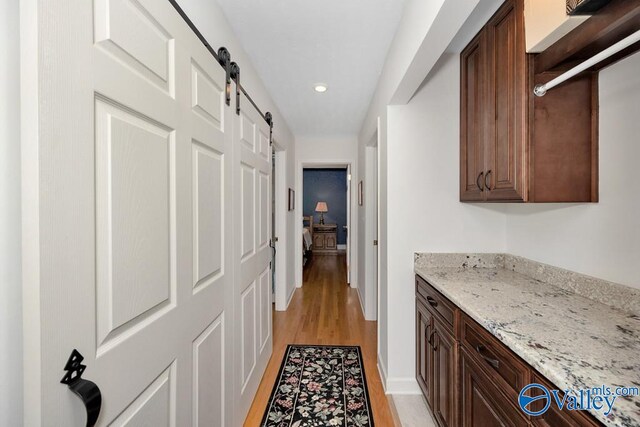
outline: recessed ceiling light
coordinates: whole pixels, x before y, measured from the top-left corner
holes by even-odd
[[[314,90],[319,93],[323,93],[327,91],[328,87],[325,83],[318,83],[314,85]]]

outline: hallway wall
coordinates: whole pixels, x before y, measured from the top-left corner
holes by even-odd
[[[413,347],[415,342],[413,304],[413,253],[418,251],[451,252],[485,252],[504,251],[608,280],[640,288],[635,267],[640,254],[639,198],[629,194],[628,187],[635,177],[634,159],[640,154],[636,136],[640,130],[633,116],[640,97],[640,81],[636,71],[640,65],[640,53],[600,72],[600,202],[596,204],[472,204],[459,202],[459,52],[489,17],[495,4],[485,1],[474,11],[409,102],[405,105],[392,105],[392,100],[376,110],[381,122],[380,157],[382,211],[380,219],[381,266],[379,329],[380,338],[379,363],[389,393],[419,393],[415,379]],[[368,120],[361,131],[359,143],[366,144],[375,130]],[[390,95],[389,82],[381,82],[378,89]]]
[[[388,220],[387,224],[389,289],[388,294],[388,327],[391,332],[388,337],[389,361],[387,386],[394,392],[419,392],[415,376],[415,310],[415,292],[413,258],[414,252],[503,252],[506,248],[506,206],[498,204],[459,203],[459,54],[445,54],[432,71],[431,77],[407,105],[388,107]]]
[[[19,2],[12,0],[3,0],[0,4],[0,170],[0,377],[0,426],[18,426],[23,424],[22,409],[22,394],[23,386],[22,365],[22,293],[21,270],[21,188],[20,111]]]

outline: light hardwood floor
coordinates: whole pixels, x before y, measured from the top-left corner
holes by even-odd
[[[270,360],[244,425],[248,427],[259,426],[284,355],[287,344],[361,345],[375,426],[394,426],[394,419],[377,370],[377,322],[364,320],[357,292],[346,284],[346,264],[344,255],[315,256],[304,272],[304,286],[296,291],[286,312],[273,312],[273,354]]]

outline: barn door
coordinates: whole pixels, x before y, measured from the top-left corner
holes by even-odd
[[[271,280],[270,216],[271,202],[270,194],[271,154],[269,126],[246,98],[242,97],[240,115],[235,115],[234,148],[234,157],[237,163],[236,182],[234,194],[235,206],[236,264],[235,296],[236,328],[236,384],[239,388],[238,410],[242,420],[246,416],[272,351],[271,316],[272,305]]]
[[[83,426],[86,418],[81,401],[60,383],[68,356],[75,347],[85,358],[84,377],[98,384],[103,395],[99,426],[206,426],[239,425],[234,421],[233,326],[233,305],[241,296],[246,344],[243,367],[258,372],[268,328],[261,312],[265,275],[262,222],[257,220],[269,183],[261,161],[270,148],[264,146],[255,116],[255,140],[242,141],[244,153],[252,142],[256,148],[253,158],[247,154],[242,177],[253,181],[244,183],[245,220],[243,277],[251,281],[238,296],[234,295],[232,246],[233,199],[232,135],[235,113],[224,101],[225,73],[167,1],[147,0],[44,1],[26,0],[23,10],[23,116],[25,319],[25,425]],[[251,130],[248,118],[241,129]]]

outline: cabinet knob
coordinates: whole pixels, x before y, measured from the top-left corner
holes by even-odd
[[[481,192],[485,190],[484,189],[481,185],[481,178],[483,177],[484,173],[485,172],[481,172],[478,176],[476,180],[476,183],[478,188]]]

